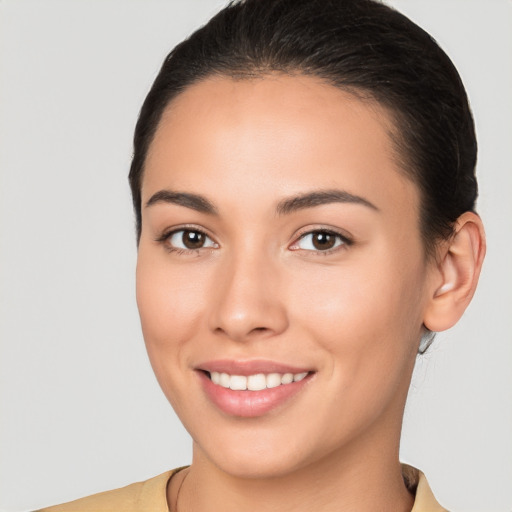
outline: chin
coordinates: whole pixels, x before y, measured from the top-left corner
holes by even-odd
[[[297,464],[295,457],[288,457],[284,454],[274,452],[272,455],[267,452],[261,453],[249,452],[245,449],[244,453],[239,453],[231,455],[226,453],[217,456],[215,460],[211,460],[215,466],[225,473],[233,477],[244,479],[269,479],[282,477],[294,472],[300,468]]]
[[[237,478],[252,479],[268,479],[282,477],[295,472],[307,466],[318,458],[318,450],[311,448],[312,453],[308,453],[308,436],[303,439],[299,436],[290,436],[289,428],[279,434],[279,429],[265,429],[247,427],[234,432],[233,429],[226,429],[223,436],[210,438],[200,445],[194,441],[194,462],[205,459],[225,473]]]

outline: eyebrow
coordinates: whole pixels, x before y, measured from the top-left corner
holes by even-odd
[[[168,190],[160,190],[151,196],[151,197],[147,202],[145,206],[148,207],[158,203],[166,203],[175,204],[195,210],[202,213],[213,215],[217,215],[217,210],[213,204],[203,196],[195,194],[182,192],[176,192]]]
[[[278,203],[276,210],[279,215],[285,215],[296,211],[332,203],[346,203],[359,204],[379,212],[379,210],[375,205],[366,199],[360,196],[352,194],[346,191],[334,189],[335,190],[324,190],[307,193],[283,200]]]
[[[375,205],[366,199],[360,196],[352,194],[346,191],[334,189],[335,190],[322,190],[303,194],[285,199],[279,202],[276,208],[277,215],[286,215],[301,210],[332,203],[346,203],[359,204],[379,212],[379,210]],[[174,204],[192,209],[202,213],[213,215],[219,214],[213,203],[203,196],[197,194],[181,192],[177,192],[169,190],[160,190],[151,196],[145,206],[148,207],[158,203],[167,203]]]

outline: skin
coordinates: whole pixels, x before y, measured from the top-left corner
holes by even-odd
[[[451,243],[441,245],[438,259],[427,260],[419,231],[419,194],[416,185],[401,174],[389,135],[393,123],[383,109],[310,77],[275,75],[240,81],[218,77],[194,84],[172,101],[161,121],[148,154],[142,186],[142,226],[137,269],[137,298],[148,355],[162,389],[193,439],[193,462],[188,473],[178,474],[168,487],[168,500],[172,506],[184,474],[187,478],[180,492],[180,510],[295,510],[411,510],[413,499],[403,484],[398,453],[403,410],[424,322],[441,330],[456,321],[471,298],[483,254],[481,225],[474,214],[461,223],[457,242],[477,270],[460,273],[460,259],[450,251]],[[294,397],[270,412],[251,419],[224,414],[205,395],[196,369],[202,362],[216,359],[248,360],[265,359],[311,369],[311,378]],[[276,206],[289,198],[326,190],[341,190],[369,201],[373,207],[357,202],[333,202],[279,213]],[[145,206],[160,190],[202,195],[215,209],[215,215],[162,199]],[[196,250],[175,250],[182,234],[163,240],[163,235],[184,226],[207,234],[207,245]],[[336,236],[336,247],[330,251],[316,250],[308,233],[321,229],[341,233],[351,244]],[[452,296],[469,280],[464,301]]]

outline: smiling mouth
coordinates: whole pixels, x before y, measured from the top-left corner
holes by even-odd
[[[225,359],[200,363],[195,369],[206,396],[215,407],[228,416],[251,418],[260,417],[274,410],[280,410],[294,398],[301,394],[312,380],[317,371],[303,366],[293,366],[270,360],[233,360]]]
[[[294,382],[299,382],[308,376],[309,372],[293,373],[260,373],[249,375],[233,375],[223,372],[211,371],[213,372],[205,372],[213,383],[224,388],[239,391],[261,391],[266,389],[270,389],[288,385]]]

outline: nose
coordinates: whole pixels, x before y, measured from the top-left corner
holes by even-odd
[[[242,342],[274,336],[280,334],[288,328],[288,318],[283,296],[281,273],[278,265],[263,254],[256,254],[252,253],[228,259],[222,263],[222,268],[218,268],[215,283],[216,293],[212,294],[215,298],[210,315],[210,328],[216,335],[223,335],[234,341]]]

